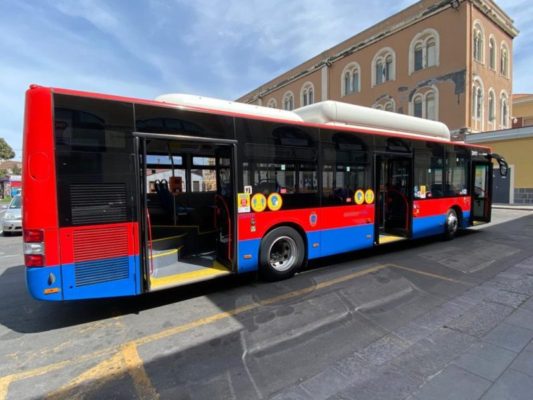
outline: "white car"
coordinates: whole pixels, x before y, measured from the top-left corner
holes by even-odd
[[[4,236],[7,236],[13,233],[22,233],[22,212],[21,208],[22,204],[22,200],[20,195],[16,195],[11,201],[6,209],[1,222],[1,226]]]

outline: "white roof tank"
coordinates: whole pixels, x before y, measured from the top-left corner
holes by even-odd
[[[185,94],[165,94],[158,97],[154,100],[166,103],[188,107],[200,108],[210,110],[215,110],[240,114],[279,119],[302,122],[302,118],[293,112],[289,111],[266,107],[241,103],[225,100],[201,96]]]
[[[450,141],[450,133],[448,127],[444,124],[440,122],[425,119],[356,105],[333,101],[324,101],[295,109],[293,112],[301,117],[305,122],[326,124],[333,125],[345,125],[359,127],[408,133],[446,140]]]

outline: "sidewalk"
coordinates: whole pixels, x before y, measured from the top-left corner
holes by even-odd
[[[492,204],[492,208],[497,209],[505,209],[516,210],[533,211],[533,204],[529,205],[530,204]]]
[[[363,350],[347,356],[317,375],[309,378],[275,396],[274,400],[382,400],[386,399],[425,400],[478,400],[533,399],[533,257],[530,256],[440,306],[392,332]]]

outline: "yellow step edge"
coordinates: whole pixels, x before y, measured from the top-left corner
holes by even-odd
[[[379,244],[383,244],[390,243],[403,240],[406,240],[406,238],[401,236],[385,235],[380,235],[379,238]]]
[[[156,255],[151,255],[150,258],[153,259],[160,257],[161,257],[178,253],[183,247],[184,246],[180,246],[180,247],[162,253],[154,254]]]
[[[203,267],[197,270],[187,272],[158,278],[159,277],[150,277],[151,289],[153,290],[185,284],[197,282],[219,276],[230,274],[231,272],[228,268],[217,262],[210,267]]]
[[[154,239],[153,238],[152,243],[154,243],[166,240],[171,239],[177,238],[184,237],[188,234],[185,233],[183,234],[173,236],[165,237],[163,237],[158,239]]]

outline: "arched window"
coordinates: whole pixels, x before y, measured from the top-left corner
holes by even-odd
[[[493,70],[496,70],[496,43],[494,37],[491,36],[489,39],[489,68]]]
[[[506,44],[502,42],[501,48],[500,53],[501,51],[500,68],[500,72],[503,76],[508,77],[509,75],[509,57],[508,48]]]
[[[414,70],[416,71],[420,70],[424,68],[424,55],[423,57],[424,50],[423,43],[419,42],[415,47],[414,60]]]
[[[500,121],[502,129],[503,128],[508,128],[509,124],[509,114],[508,101],[508,97],[506,93],[502,91],[501,95],[500,96],[500,104],[501,102],[500,109],[501,121]]]
[[[358,93],[360,92],[360,67],[358,63],[352,62],[345,67],[342,74],[342,91],[341,95],[344,96],[351,94]]]
[[[312,104],[314,101],[314,85],[310,82],[306,82],[302,87],[302,89],[300,95],[300,102],[301,106],[306,106]]]
[[[420,93],[413,98],[413,115],[416,117],[423,118],[423,97]]]
[[[409,53],[409,74],[430,67],[439,65],[439,42],[440,38],[438,32],[434,29],[426,29],[414,36],[410,44]]]
[[[438,120],[438,97],[439,93],[437,87],[433,85],[434,86],[429,87],[421,88],[413,97],[409,105],[409,113],[414,116],[421,118],[424,118],[432,120]]]
[[[374,57],[372,61],[372,86],[374,86],[385,82],[395,80],[395,53],[392,49],[387,47],[380,50]]]
[[[426,118],[432,120],[436,120],[436,104],[435,93],[432,91],[427,92],[425,97],[426,113]]]
[[[277,103],[275,99],[273,98],[272,98],[268,101],[267,106],[267,107],[272,108],[277,108]]]
[[[484,115],[484,90],[483,83],[480,78],[475,78],[472,87],[472,128],[477,131],[483,131]]]
[[[483,61],[484,34],[482,26],[480,22],[477,20],[474,24],[473,33],[473,56],[475,60],[482,63]]]
[[[489,90],[488,99],[488,120],[490,123],[494,123],[496,117],[495,116],[495,95],[494,91],[491,87]]]
[[[294,108],[294,96],[292,92],[290,91],[288,92],[286,92],[283,97],[283,109],[290,111],[292,111]]]
[[[426,55],[425,59],[427,68],[428,67],[435,66],[436,64],[436,42],[434,38],[429,38],[426,42]]]
[[[384,108],[385,111],[394,112],[395,110],[395,103],[393,99],[392,99],[385,103]]]

